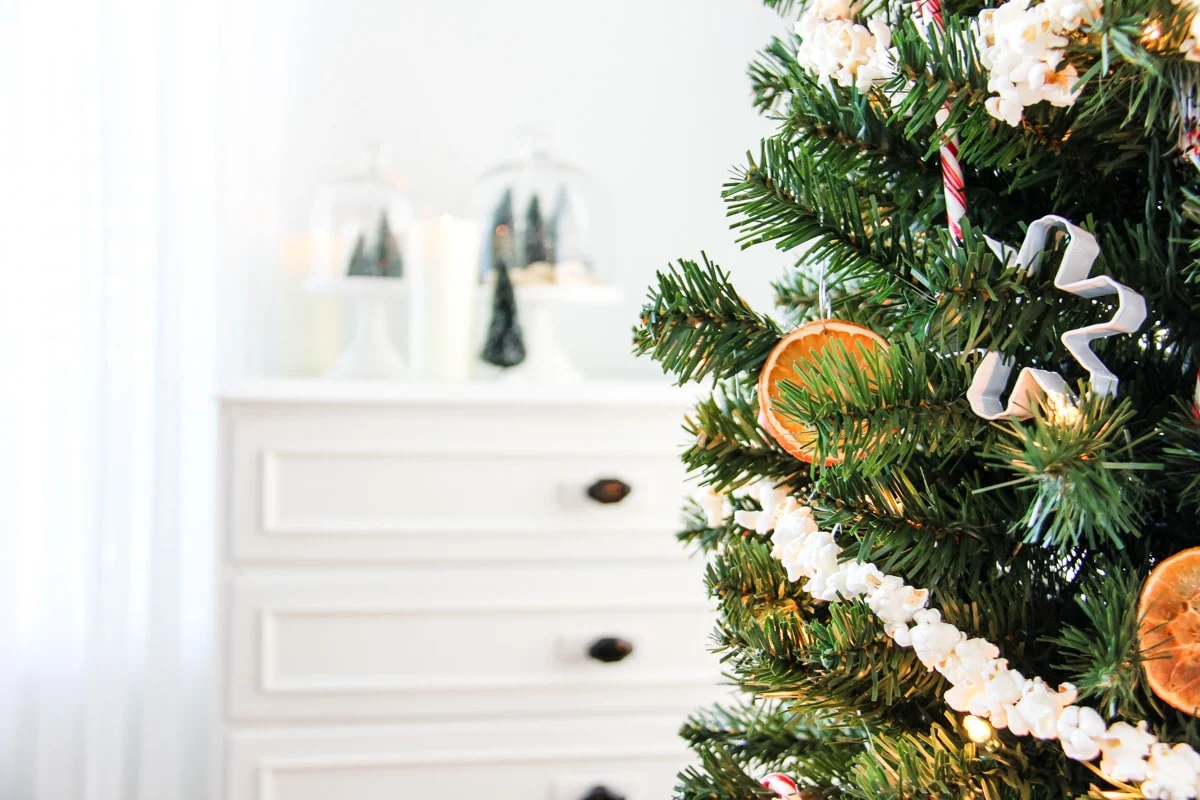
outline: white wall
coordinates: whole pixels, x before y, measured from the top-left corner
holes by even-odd
[[[772,127],[750,109],[746,64],[785,23],[752,0],[616,0],[587,4],[574,0],[288,0],[265,0],[252,24],[233,36],[229,87],[244,98],[229,124],[230,140],[251,131],[265,138],[253,147],[233,147],[229,224],[243,232],[227,246],[230,259],[275,260],[272,270],[283,271],[267,239],[304,232],[313,195],[325,180],[356,170],[365,141],[378,140],[389,146],[392,168],[406,177],[415,206],[430,213],[464,213],[472,182],[485,169],[512,156],[517,129],[532,122],[551,129],[554,153],[599,178],[614,207],[610,270],[627,290],[621,308],[577,315],[571,322],[571,348],[594,375],[653,371],[628,356],[630,329],[654,271],[680,256],[698,257],[701,248],[733,271],[747,298],[766,303],[768,281],[785,262],[771,250],[737,251],[718,193],[730,170]],[[332,352],[329,311],[253,263],[244,270],[258,273],[265,298],[253,311],[264,342],[253,355],[252,371],[315,373]],[[249,86],[283,89],[255,100]]]

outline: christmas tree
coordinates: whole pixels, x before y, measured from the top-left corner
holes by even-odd
[[[367,256],[367,242],[364,234],[358,233],[347,270],[347,276],[370,277],[403,277],[403,263],[399,246],[391,229],[386,212],[381,212],[377,226],[372,256]]]
[[[347,276],[364,277],[376,276],[375,263],[366,256],[366,243],[364,235],[360,233],[357,237],[351,254],[347,271]]]
[[[514,231],[513,194],[511,188],[506,188],[502,194],[494,213],[490,234],[484,247],[482,272],[486,275],[500,262],[510,263],[515,256],[514,242],[515,238]]]
[[[527,206],[523,239],[523,267],[535,263],[548,261],[550,252],[552,248],[548,240],[549,232],[541,211],[540,203],[538,197],[534,195]]]
[[[693,441],[682,457],[700,486],[680,538],[708,553],[707,586],[719,609],[714,643],[744,700],[697,712],[682,728],[698,762],[679,776],[680,798],[1194,798],[1200,784],[1200,549],[1200,416],[1193,408],[1200,343],[1200,185],[1196,91],[1200,38],[1193,0],[1064,0],[901,4],[874,0],[773,0],[796,34],[771,43],[750,69],[756,107],[779,125],[725,186],[724,197],[742,246],[772,244],[795,262],[777,284],[778,312],[751,309],[718,265],[686,260],[659,274],[635,331],[635,346],[680,381],[713,385],[686,424]]]
[[[507,266],[502,258],[498,258],[494,264],[495,284],[493,292],[492,313],[481,357],[483,361],[504,368],[516,366],[525,360],[526,353],[513,285],[510,278]]]
[[[381,212],[377,228],[375,255],[376,268],[376,274],[385,277],[403,277],[403,265],[401,253],[395,237],[391,229],[386,212]]]

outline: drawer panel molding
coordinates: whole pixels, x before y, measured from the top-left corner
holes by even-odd
[[[629,526],[668,533],[678,524],[678,506],[684,496],[682,469],[674,456],[580,456],[486,455],[456,456],[438,452],[358,451],[303,451],[271,449],[261,456],[260,534],[265,536],[360,535],[402,536],[413,533],[514,532],[558,536],[582,529],[617,533]],[[586,492],[597,480],[614,474],[633,489],[620,503],[604,504],[591,499]]]
[[[581,800],[597,785],[629,800],[658,800],[669,795],[676,773],[691,761],[686,749],[674,732],[678,720],[633,718],[625,720],[599,720],[592,724],[546,721],[535,726],[523,723],[463,723],[458,730],[439,725],[386,728],[311,729],[294,732],[273,732],[268,729],[235,729],[229,740],[228,797],[232,800],[328,800],[339,796],[358,800],[435,797],[451,800],[477,800],[481,792],[493,800]]]
[[[686,564],[675,568],[644,568],[622,576],[637,578],[631,586],[615,570],[563,568],[541,576],[530,570],[415,570],[364,575],[354,572],[272,578],[236,577],[231,586],[231,715],[240,720],[437,718],[441,716],[563,714],[686,708],[697,699],[710,698],[719,676],[719,660],[706,649],[712,626],[711,608],[693,568]],[[633,648],[619,659],[601,659],[589,653],[597,641],[615,639]]]

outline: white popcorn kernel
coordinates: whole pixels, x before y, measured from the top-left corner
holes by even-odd
[[[1057,692],[1052,691],[1039,677],[1025,682],[1021,699],[1012,709],[1019,716],[1030,734],[1040,739],[1053,739],[1057,734],[1058,720],[1064,708],[1074,703],[1077,693],[1073,685],[1063,684]],[[1014,714],[1010,714],[1010,731],[1013,718]]]
[[[1057,734],[1066,755],[1070,758],[1081,761],[1091,761],[1100,755],[1102,740],[1108,729],[1098,712],[1091,708],[1072,705],[1064,708],[1058,720]]]
[[[781,559],[785,548],[793,542],[819,530],[811,508],[799,505],[780,514],[776,521],[774,531],[772,535],[773,549],[771,555],[777,559]],[[795,502],[790,496],[788,500]]]
[[[989,72],[988,89],[995,94],[985,101],[985,108],[991,116],[1013,126],[1020,125],[1025,107],[1044,101],[1059,107],[1071,106],[1080,94],[1074,87],[1079,75],[1073,64],[1063,65],[1063,49],[1070,41],[1062,34],[1088,26],[1100,16],[1101,0],[1049,0],[1030,7],[1028,0],[1011,0],[997,8],[979,13],[976,22],[976,41],[983,65]]]
[[[720,528],[730,516],[732,509],[729,499],[724,493],[717,492],[710,486],[704,486],[696,490],[693,494],[693,500],[705,511],[706,525],[710,528]]]
[[[763,512],[750,510],[739,510],[734,512],[734,519],[737,525],[748,530],[757,530],[761,519],[765,516]]]
[[[948,690],[944,696],[945,701],[949,707],[958,712],[967,713],[974,707],[979,698],[983,693],[982,683],[961,683]]]
[[[1101,741],[1102,759],[1099,766],[1102,773],[1114,780],[1128,782],[1140,782],[1146,780],[1148,769],[1147,759],[1151,746],[1157,742],[1156,737],[1148,731],[1146,723],[1142,721],[1135,727],[1123,722],[1113,723]]]
[[[1008,668],[1006,660],[999,659],[989,664],[985,670],[983,684],[985,701],[990,715],[1017,704],[1021,700],[1028,682],[1019,671]]]
[[[875,565],[863,562],[856,561],[844,566],[843,573],[845,577],[843,595],[848,599],[860,597],[876,590],[882,585],[885,576]]]
[[[894,640],[897,645],[904,647],[912,647],[911,630],[907,625],[901,624],[885,624],[884,628],[885,634]]]
[[[923,664],[932,669],[941,665],[950,655],[958,644],[965,640],[965,635],[954,626],[941,620],[940,611],[929,609],[923,609],[912,615],[916,625],[910,630],[912,647]]]
[[[737,494],[758,501],[761,511],[740,510],[734,513],[734,518],[738,525],[761,534],[770,533],[774,528],[779,517],[798,507],[797,503],[790,495],[791,489],[786,486],[776,486],[773,481],[765,480],[756,482]]]
[[[892,31],[882,17],[871,18],[865,26],[856,22],[849,4],[836,0],[817,0],[795,23],[794,31],[802,39],[795,55],[799,64],[822,79],[831,80],[842,86],[856,86],[862,93],[890,78],[895,72],[893,56],[891,50]]]
[[[1180,743],[1173,746],[1162,743],[1156,743],[1150,746],[1147,777],[1142,787],[1144,797],[1154,800],[1192,800],[1197,797],[1197,783],[1200,778],[1200,756],[1187,743]]]
[[[896,625],[909,623],[916,612],[924,607],[928,600],[929,592],[923,588],[919,590],[907,585],[897,576],[885,575],[876,589],[867,595],[866,602],[886,626],[889,624]]]
[[[984,680],[985,672],[989,664],[999,658],[999,649],[988,641],[980,638],[969,638],[958,644],[953,652],[945,661],[939,670],[954,686],[972,683],[980,683]]]

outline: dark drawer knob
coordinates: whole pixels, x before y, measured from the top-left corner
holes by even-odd
[[[587,490],[587,495],[598,503],[605,504],[613,504],[621,501],[630,494],[632,490],[630,486],[619,479],[611,478],[602,478],[593,483]]]
[[[633,642],[617,637],[603,637],[594,641],[588,648],[588,656],[603,663],[612,663],[621,661],[632,653],[634,649]]]
[[[624,796],[617,793],[602,785],[599,785],[592,788],[582,796],[580,800],[625,800]]]

